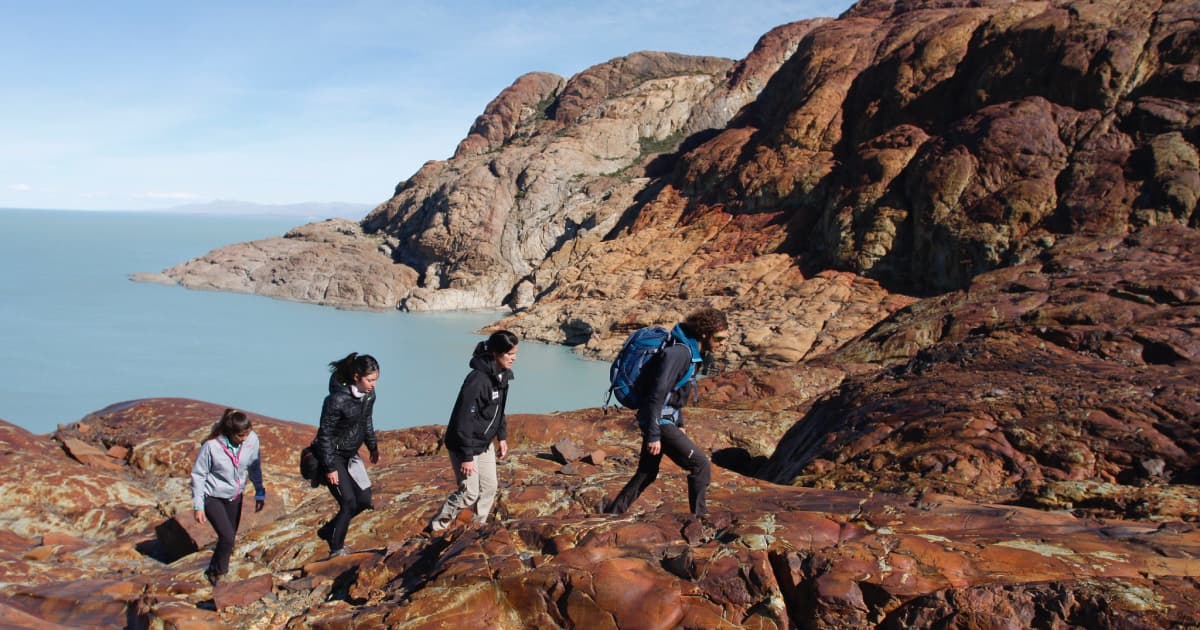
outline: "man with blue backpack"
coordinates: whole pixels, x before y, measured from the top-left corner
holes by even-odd
[[[623,514],[640,494],[656,480],[664,454],[688,473],[688,499],[691,513],[698,517],[706,513],[705,495],[711,476],[711,464],[707,456],[683,432],[682,408],[696,393],[696,374],[706,355],[719,350],[728,337],[728,322],[724,313],[714,308],[704,308],[690,314],[669,332],[659,327],[643,328],[630,336],[612,366],[610,391],[624,406],[637,409],[637,421],[642,433],[642,444],[637,471],[612,502],[604,506],[604,513]]]

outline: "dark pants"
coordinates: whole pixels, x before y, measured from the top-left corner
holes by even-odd
[[[209,565],[208,572],[223,575],[229,572],[229,562],[235,543],[235,537],[240,521],[242,505],[242,496],[240,495],[232,499],[224,499],[210,496],[206,496],[204,502],[204,512],[207,519],[217,533],[218,539]]]
[[[661,449],[659,455],[650,455],[644,437],[637,470],[634,475],[608,507],[606,512],[616,514],[624,513],[646,488],[656,480],[663,454],[689,473],[687,478],[689,507],[692,514],[699,516],[706,514],[706,493],[711,477],[711,463],[702,451],[674,424],[661,425]]]
[[[329,532],[328,540],[331,551],[337,551],[343,548],[349,525],[353,517],[364,510],[372,508],[371,488],[362,489],[354,482],[347,469],[349,458],[340,454],[334,454],[334,460],[339,482],[337,486],[333,486],[326,481],[324,485],[328,488],[340,508],[337,513],[324,529]]]

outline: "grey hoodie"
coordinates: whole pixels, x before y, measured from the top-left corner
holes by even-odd
[[[229,500],[237,496],[244,490],[248,478],[256,486],[256,500],[265,499],[265,489],[263,485],[259,447],[259,437],[252,430],[237,450],[237,463],[236,468],[230,452],[226,452],[227,447],[224,435],[206,441],[201,445],[192,470],[192,501],[194,510],[203,510],[206,495]]]

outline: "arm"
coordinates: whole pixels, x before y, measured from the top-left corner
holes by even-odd
[[[377,438],[373,422],[373,409],[375,398],[370,402],[370,408],[365,419],[364,437],[364,441],[368,449],[371,463],[374,464],[378,463],[379,457]],[[373,392],[371,396],[377,396]]]
[[[506,406],[508,389],[506,386],[502,391],[502,397],[500,411],[499,426],[497,431],[498,447],[498,458],[502,459],[506,456],[508,451],[507,436],[507,425]]]
[[[490,388],[487,376],[473,371],[465,378],[455,409],[455,416],[453,424],[461,449],[457,454],[461,460],[459,471],[465,476],[471,476],[476,472],[473,450],[479,446],[472,443],[476,440],[474,429],[478,422],[484,421],[478,414],[490,401]]]
[[[333,452],[333,442],[338,420],[340,416],[340,411],[337,407],[334,397],[331,393],[324,400],[320,417],[319,427],[314,442],[316,454],[326,471],[334,471]]]
[[[192,506],[197,522],[204,522],[204,492],[206,480],[211,468],[211,454],[208,448],[208,441],[201,445],[192,469],[191,475],[192,495]]]
[[[465,379],[459,393],[455,407],[450,429],[454,431],[461,449],[457,454],[464,462],[473,461],[474,453],[469,450],[475,437],[473,429],[479,420],[478,412],[488,401],[487,397],[490,390],[487,386],[486,376],[473,370]]]
[[[256,501],[256,511],[261,511],[265,498],[265,487],[263,483],[261,460],[261,443],[256,433],[251,433],[254,440],[254,446],[253,457],[249,463],[248,470],[250,479],[256,489],[255,499]]]
[[[666,348],[660,358],[655,360],[658,365],[647,365],[648,368],[654,368],[649,392],[642,406],[638,408],[637,421],[645,433],[645,441],[649,444],[660,442],[661,436],[658,420],[660,419],[662,410],[680,377],[685,373],[690,361],[690,354],[687,348],[681,345],[677,345]]]

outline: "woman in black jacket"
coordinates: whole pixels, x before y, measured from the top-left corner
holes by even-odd
[[[332,373],[329,385],[329,393],[323,403],[319,427],[314,443],[314,450],[326,473],[323,481],[338,504],[338,511],[334,517],[318,530],[318,536],[328,541],[332,557],[345,555],[347,551],[344,542],[351,519],[363,510],[372,509],[371,484],[359,452],[360,446],[366,444],[372,465],[378,463],[379,455],[373,420],[373,406],[376,398],[374,390],[379,376],[379,363],[371,356],[352,353],[340,360],[330,363]]]
[[[471,370],[460,389],[446,432],[445,442],[458,486],[424,530],[428,533],[440,532],[450,526],[462,509],[473,508],[475,525],[484,524],[496,498],[498,486],[495,460],[504,458],[508,453],[505,407],[509,384],[513,377],[512,369],[517,355],[518,338],[509,331],[497,331],[486,340],[478,344],[469,363]]]

